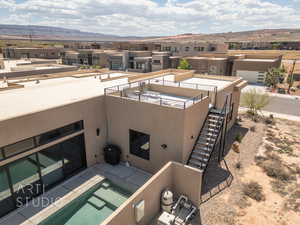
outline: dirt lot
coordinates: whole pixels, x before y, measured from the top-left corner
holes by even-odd
[[[223,225],[227,224],[234,225],[300,225],[300,141],[299,137],[300,131],[300,123],[297,123],[283,120],[275,119],[275,124],[268,125],[264,122],[254,122],[245,115],[241,115],[242,120],[236,125],[231,130],[227,139],[228,145],[228,153],[225,158],[229,168],[234,178],[230,186],[200,206],[202,225]],[[233,141],[242,139],[237,152],[231,149]],[[212,177],[217,173],[212,169],[205,175]]]

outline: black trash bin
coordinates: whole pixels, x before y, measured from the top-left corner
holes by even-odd
[[[104,158],[105,162],[110,164],[112,165],[116,165],[120,163],[121,153],[121,151],[119,147],[115,145],[110,144],[105,147],[104,148]]]

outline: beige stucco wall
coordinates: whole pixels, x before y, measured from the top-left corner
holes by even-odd
[[[193,201],[196,206],[199,206],[200,202],[201,185],[202,181],[201,178],[202,174],[199,170],[177,163],[173,162],[169,162],[136,192],[120,207],[109,217],[101,224],[104,225],[148,225],[152,219],[159,214],[160,210],[160,200],[162,191],[168,188],[177,196],[183,194],[187,195],[189,199]],[[145,214],[140,223],[136,222],[135,218],[133,205],[137,204],[144,199],[145,207]]]
[[[0,121],[0,147],[10,144],[15,143],[24,139],[52,130],[77,121],[82,120],[84,121],[84,130],[87,164],[89,166],[101,161],[103,157],[101,151],[105,143],[106,131],[104,104],[104,96],[101,96],[70,104],[59,107],[14,118],[8,120]],[[97,128],[101,129],[100,136],[96,136],[96,130]],[[2,164],[6,162],[3,160]]]
[[[191,152],[194,140],[189,140],[192,135],[197,136],[206,115],[208,107],[208,100],[201,101],[190,107],[185,110],[141,102],[128,99],[123,99],[118,97],[106,96],[105,101],[107,111],[108,125],[108,141],[121,147],[123,153],[122,160],[128,160],[132,165],[140,168],[152,173],[157,171],[165,164],[170,161],[182,162],[186,160],[187,156]],[[131,129],[151,135],[150,136],[150,160],[145,160],[130,153],[129,144],[129,129]],[[166,144],[168,148],[164,149],[160,145]]]
[[[208,113],[209,98],[207,97],[200,102],[194,105],[189,107],[185,110],[184,119],[184,126],[183,128],[184,132],[183,137],[182,158],[182,163],[187,163],[188,159],[202,127],[206,117]]]

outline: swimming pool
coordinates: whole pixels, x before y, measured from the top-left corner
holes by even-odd
[[[105,180],[96,185],[80,196],[55,213],[51,215],[46,219],[38,224],[41,225],[92,225],[98,225],[106,219],[110,215],[124,202],[129,198],[132,193],[114,184],[106,178]]]

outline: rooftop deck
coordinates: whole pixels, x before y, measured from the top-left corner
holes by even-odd
[[[180,82],[177,82],[166,80],[159,78],[154,79],[149,79],[144,81],[130,82],[132,83],[118,85],[111,87],[105,89],[105,95],[109,95],[148,103],[177,108],[184,109],[193,105],[210,95],[210,92],[208,91],[204,93],[200,92],[196,95],[192,96],[181,95],[179,90],[178,94],[168,93],[168,91],[160,91],[154,88],[153,85],[158,85],[176,87],[182,87]],[[215,90],[213,86],[209,86],[213,91]]]

